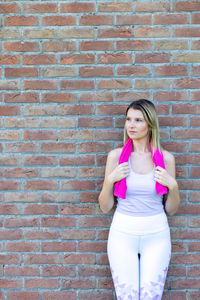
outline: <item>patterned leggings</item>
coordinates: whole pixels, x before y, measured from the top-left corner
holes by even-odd
[[[171,254],[171,244],[169,227],[167,222],[167,218],[164,212],[158,215],[141,217],[136,217],[122,214],[116,211],[113,220],[109,233],[108,244],[108,256],[113,280],[117,297],[118,300],[161,300],[162,296]]]

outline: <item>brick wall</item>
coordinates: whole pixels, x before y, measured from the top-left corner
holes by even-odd
[[[200,1],[101,1],[97,0],[75,1],[66,0],[30,1],[0,1],[0,91],[0,126],[0,166],[0,210],[1,216],[0,227],[0,300],[52,300],[66,299],[71,300],[114,300],[113,288],[106,253],[106,240],[112,214],[105,215],[100,212],[97,199],[102,183],[106,154],[113,148],[121,144],[125,108],[131,101],[143,97],[154,101],[159,117],[162,145],[176,156],[178,182],[180,187],[182,204],[177,214],[169,218],[173,243],[173,253],[163,300],[199,300],[200,276],[200,183],[198,177],[200,173],[200,130],[200,91]]]

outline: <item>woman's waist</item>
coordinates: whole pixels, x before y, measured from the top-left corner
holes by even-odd
[[[164,230],[169,227],[167,217],[164,211],[160,213],[154,215],[146,216],[137,216],[125,214],[120,212],[116,210],[114,214],[112,222],[111,227],[119,231],[128,233],[143,234],[157,232]]]

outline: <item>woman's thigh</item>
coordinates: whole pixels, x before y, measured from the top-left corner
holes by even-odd
[[[141,238],[140,251],[141,255],[140,260],[140,300],[148,300],[152,299],[161,300],[168,268],[171,255],[171,242],[169,228],[161,232],[148,235]]]
[[[108,252],[108,257],[110,265],[113,280],[117,297],[118,300],[126,300],[130,299],[139,300],[139,263],[138,252],[139,238],[129,233],[125,233],[111,228],[109,234],[107,250]]]

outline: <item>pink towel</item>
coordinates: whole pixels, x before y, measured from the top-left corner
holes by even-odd
[[[123,178],[122,180],[115,183],[114,195],[120,198],[125,199],[126,197],[126,193],[127,187],[126,182],[126,178]],[[122,152],[119,159],[119,164],[126,162],[128,162],[128,160],[132,151],[133,145],[132,140],[129,138],[122,150]],[[165,168],[163,156],[162,152],[160,152],[157,148],[154,153],[152,147],[151,142],[150,140],[150,145],[152,158],[154,163],[156,167],[159,166],[163,168]],[[157,192],[160,196],[167,193],[167,187],[162,185],[156,181],[156,190]]]

